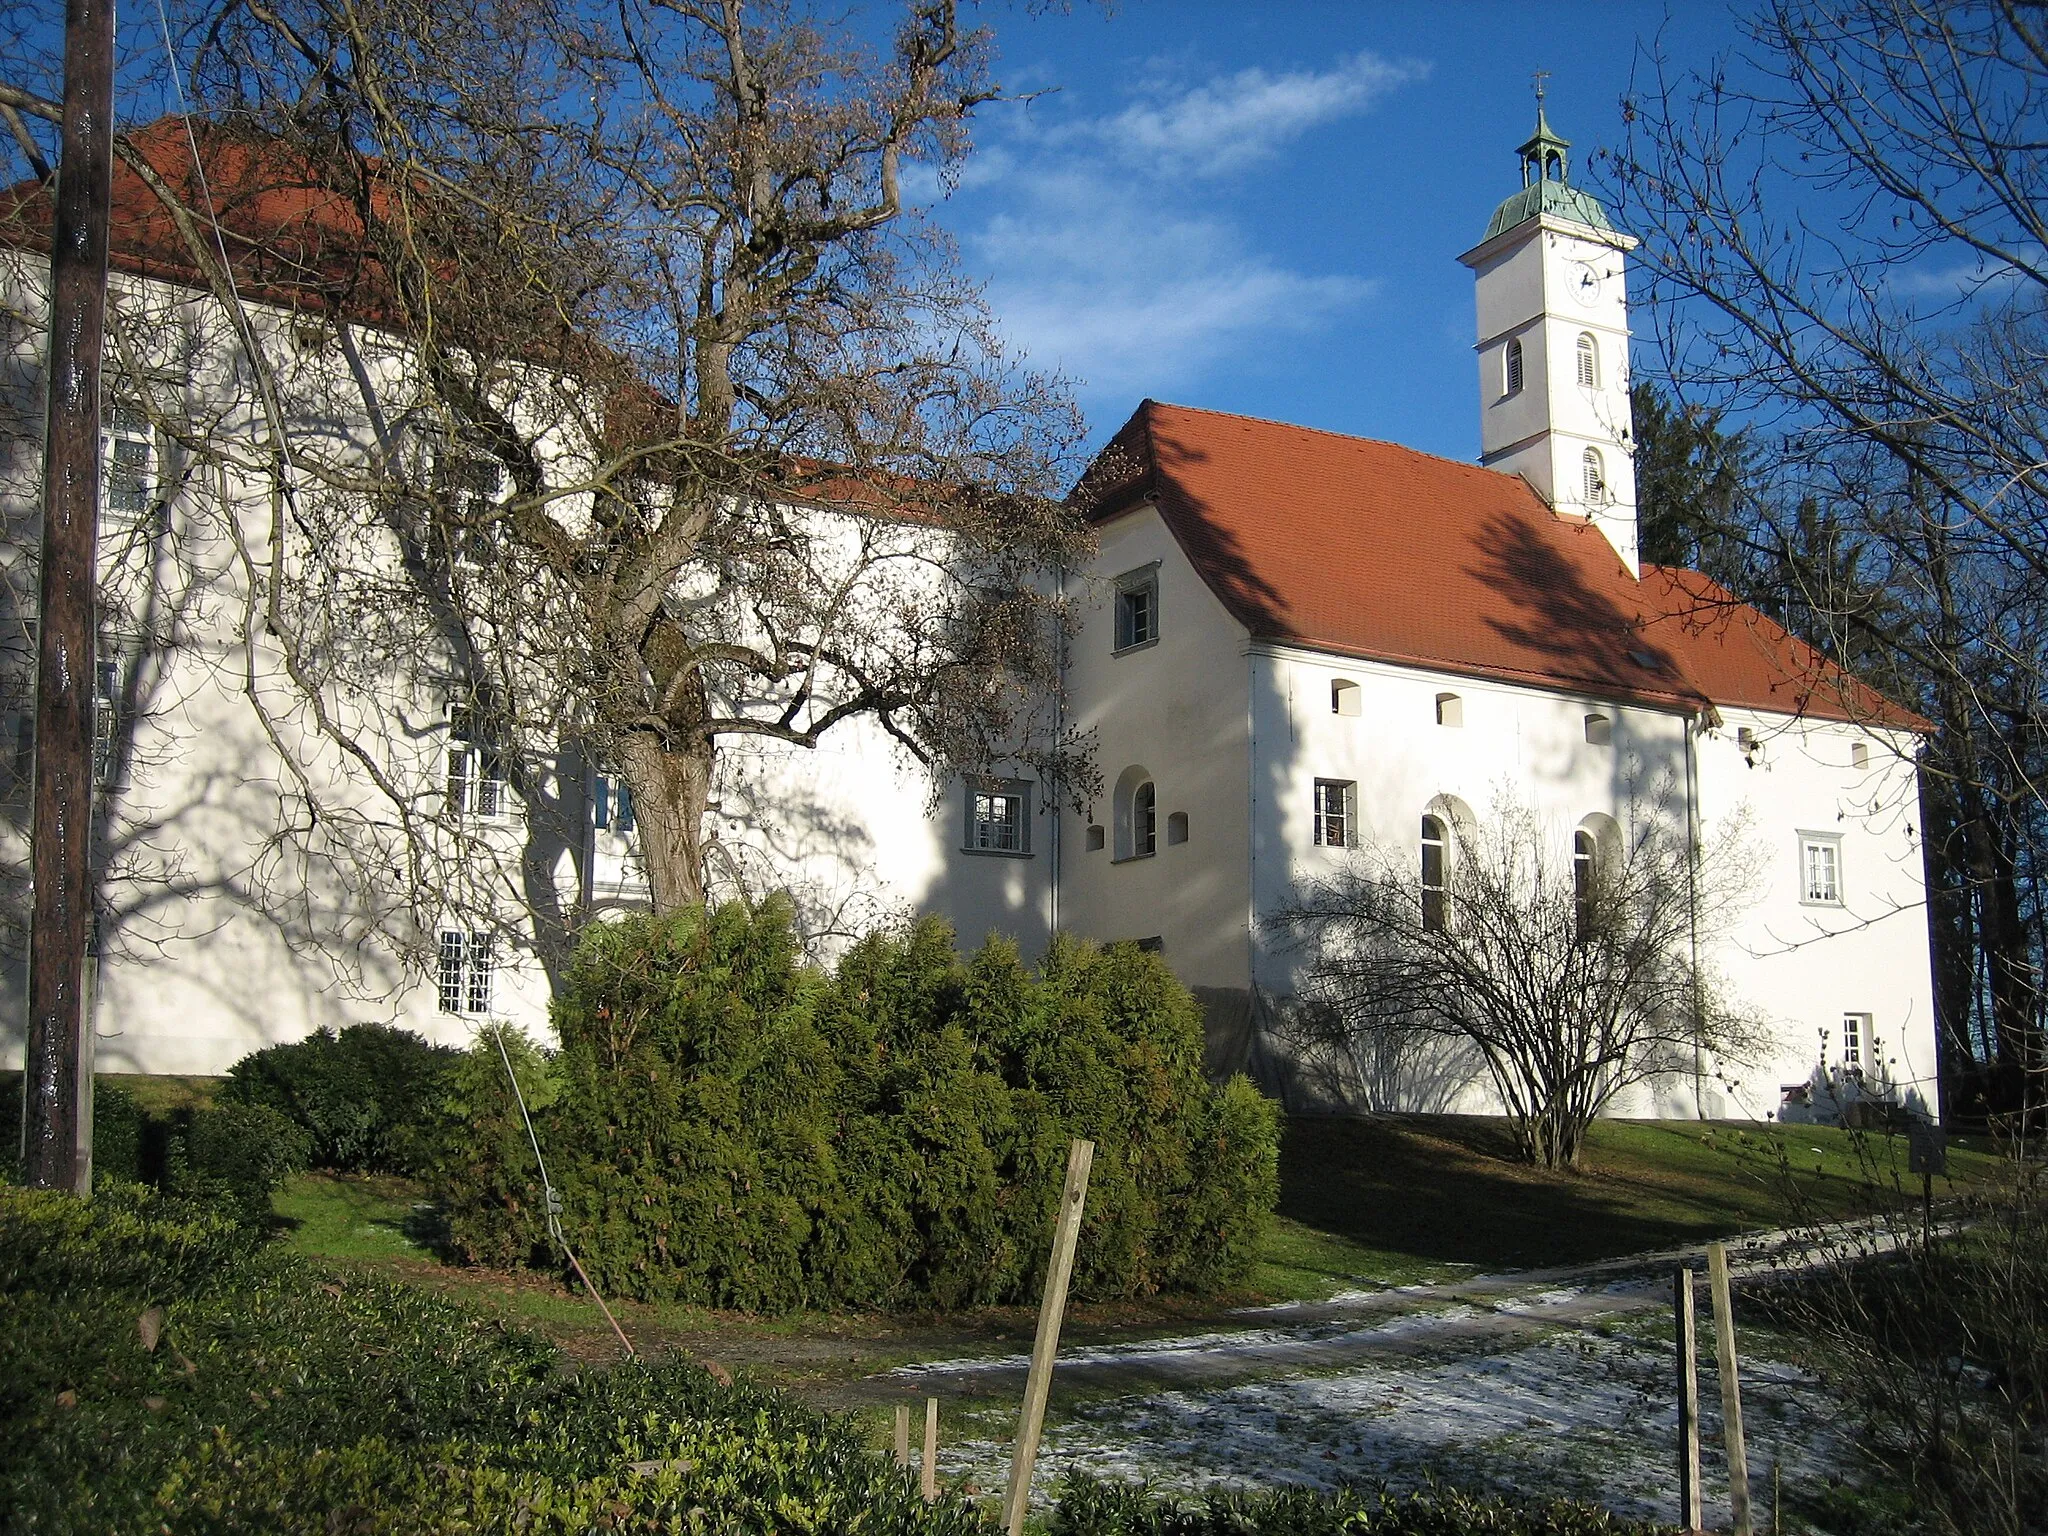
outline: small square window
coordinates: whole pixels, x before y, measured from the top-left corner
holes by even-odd
[[[1103,851],[1106,845],[1105,827],[1098,825],[1091,825],[1086,828],[1085,845],[1087,851]]]
[[[1594,713],[1584,716],[1584,732],[1586,743],[1598,746],[1608,746],[1612,744],[1613,736],[1613,723],[1611,717],[1603,714]]]
[[[1841,838],[1831,834],[1802,834],[1800,841],[1801,901],[1807,904],[1842,905]]]
[[[1029,784],[1018,780],[969,784],[966,850],[970,852],[1029,855]]]
[[[1318,847],[1353,847],[1355,831],[1355,782],[1317,779],[1314,786],[1314,842]]]
[[[1463,710],[1461,697],[1454,693],[1445,692],[1437,694],[1435,704],[1435,714],[1436,722],[1440,727],[1461,728],[1463,724]]]
[[[1339,716],[1358,717],[1362,712],[1362,697],[1359,685],[1352,681],[1340,679],[1331,682],[1331,711]]]
[[[1152,644],[1159,639],[1158,566],[1154,564],[1118,578],[1115,605],[1115,651],[1121,652]]]

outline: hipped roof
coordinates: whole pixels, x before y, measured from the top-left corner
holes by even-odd
[[[1522,478],[1386,443],[1147,399],[1105,450],[1080,493],[1098,524],[1150,502],[1206,584],[1252,637],[1345,655],[1691,712],[1713,705],[1917,730],[1930,729],[1925,719],[1894,704],[1698,572],[1650,566],[1633,576],[1597,526],[1553,512]]]

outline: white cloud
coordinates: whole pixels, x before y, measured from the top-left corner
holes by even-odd
[[[1204,79],[1156,70],[1123,101],[1089,109],[1073,97],[1056,93],[990,122],[987,142],[967,163],[958,194],[936,212],[959,235],[969,268],[983,277],[1002,330],[1038,366],[1058,367],[1082,384],[1092,415],[1117,418],[1143,395],[1200,400],[1204,378],[1236,357],[1256,366],[1271,364],[1275,339],[1306,333],[1367,302],[1375,284],[1357,272],[1313,272],[1260,249],[1215,182],[1282,156],[1286,147],[1314,130],[1368,110],[1387,92],[1427,70],[1362,53],[1320,70],[1248,69]],[[917,192],[936,197],[936,183]]]
[[[1427,73],[1426,66],[1393,62],[1362,52],[1324,71],[1297,70],[1277,74],[1255,67],[1192,85],[1156,85],[1145,96],[1112,116],[1076,128],[1095,137],[1112,154],[1198,175],[1226,175],[1270,157],[1283,145],[1314,128],[1366,111],[1387,91]]]

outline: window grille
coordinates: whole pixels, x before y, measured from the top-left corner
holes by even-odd
[[[1839,905],[1842,899],[1841,888],[1840,845],[1837,838],[1821,836],[1808,836],[1801,839],[1801,857],[1803,888],[1802,900],[1811,904]]]
[[[451,1014],[488,1014],[492,1007],[496,963],[494,935],[444,929],[439,936],[438,1000],[440,1011]]]
[[[1156,853],[1157,843],[1156,808],[1156,786],[1148,780],[1134,790],[1132,822],[1134,856],[1149,856]]]
[[[1859,1069],[1863,1066],[1864,1050],[1869,1039],[1871,1016],[1865,1013],[1845,1012],[1842,1019],[1841,1061],[1844,1068]]]
[[[967,848],[976,851],[1014,853],[1028,853],[1028,813],[1027,796],[1021,785],[971,789]]]
[[[1157,568],[1153,566],[1119,578],[1115,610],[1115,650],[1122,651],[1149,644],[1159,638],[1159,622]]]
[[[451,717],[447,767],[447,801],[450,811],[458,817],[490,820],[502,817],[508,807],[502,757],[495,747],[482,740],[474,718],[466,711],[456,711]]]
[[[133,402],[114,400],[105,407],[102,435],[105,485],[104,506],[109,516],[131,520],[148,512],[156,489],[156,437],[145,412]]]
[[[1314,782],[1314,843],[1319,846],[1346,848],[1354,845],[1354,782],[1319,779]]]
[[[1448,907],[1447,877],[1448,851],[1446,828],[1442,819],[1434,815],[1426,815],[1422,818],[1420,839],[1422,915],[1424,931],[1440,931],[1445,927]]]

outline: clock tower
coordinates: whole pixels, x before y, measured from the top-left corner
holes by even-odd
[[[1482,432],[1481,464],[1522,475],[1559,514],[1591,521],[1604,533],[1632,574],[1639,572],[1624,261],[1638,241],[1614,229],[1598,199],[1568,182],[1567,142],[1546,122],[1539,93],[1536,132],[1519,150],[1523,187],[1495,210],[1482,242],[1458,259],[1475,272]]]

